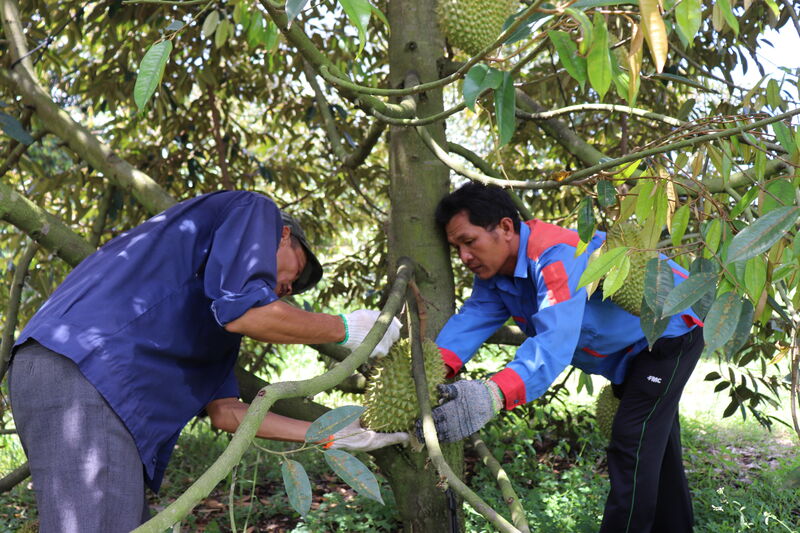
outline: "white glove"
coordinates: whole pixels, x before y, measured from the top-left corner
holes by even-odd
[[[409,434],[404,432],[388,433],[380,433],[363,428],[358,419],[343,429],[333,434],[329,443],[325,445],[325,448],[332,449],[346,449],[352,451],[369,451],[395,444],[408,444]]]
[[[346,333],[345,340],[339,343],[352,351],[361,345],[367,334],[372,328],[381,313],[375,310],[366,310],[362,309],[350,313],[346,315],[339,315],[343,318],[345,325]],[[380,358],[386,355],[391,347],[399,338],[401,324],[397,318],[393,318],[383,338],[376,346],[370,356],[373,358]]]

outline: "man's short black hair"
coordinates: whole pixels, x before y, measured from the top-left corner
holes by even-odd
[[[466,211],[468,219],[471,224],[491,230],[498,224],[502,218],[507,217],[513,221],[515,232],[519,234],[520,220],[517,209],[507,192],[502,188],[477,182],[469,182],[443,198],[437,206],[435,214],[436,223],[443,230],[453,217],[462,211]]]

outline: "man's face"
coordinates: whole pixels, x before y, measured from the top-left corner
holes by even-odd
[[[503,218],[497,226],[490,230],[471,224],[466,211],[462,211],[451,218],[445,229],[448,242],[454,247],[465,266],[481,279],[487,279],[497,274],[512,275],[516,264],[516,257],[518,246],[518,235],[514,232],[513,223],[510,218]]]
[[[291,294],[292,288],[292,283],[297,280],[305,268],[307,260],[305,252],[302,246],[294,242],[291,236],[289,227],[284,226],[281,239],[277,253],[277,275],[276,294],[281,297]]]

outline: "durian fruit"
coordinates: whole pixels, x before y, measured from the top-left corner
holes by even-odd
[[[475,55],[487,46],[493,43],[501,33],[504,22],[511,15],[518,4],[518,0],[439,0],[437,7],[437,15],[440,29],[451,45],[471,55]]]
[[[364,401],[365,410],[361,418],[362,424],[365,428],[381,432],[409,431],[419,416],[419,411],[414,380],[412,376],[412,363],[410,342],[406,339],[401,339],[392,347],[387,355],[377,363],[367,385]],[[428,390],[428,398],[432,405],[436,405],[438,398],[436,386],[444,382],[446,370],[439,351],[434,342],[426,339],[423,343],[424,364]]]
[[[626,278],[620,289],[611,295],[611,300],[628,312],[639,317],[644,291],[646,266],[649,260],[657,256],[657,252],[643,250],[644,246],[642,235],[642,230],[637,224],[628,221],[615,224],[607,233],[607,245],[609,250],[619,246],[629,246],[630,269]]]
[[[595,407],[595,411],[597,424],[601,433],[605,438],[610,439],[614,417],[618,408],[620,401],[614,394],[611,385],[605,385],[601,390],[596,400]]]

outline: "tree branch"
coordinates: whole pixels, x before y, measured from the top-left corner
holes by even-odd
[[[7,309],[6,310],[6,323],[0,343],[0,380],[1,382],[8,368],[16,329],[18,322],[18,316],[22,292],[29,268],[30,264],[38,250],[38,246],[34,241],[27,245],[15,267],[14,274],[9,292]]]
[[[495,479],[500,489],[504,500],[508,506],[511,513],[512,521],[519,530],[524,533],[530,533],[530,529],[526,517],[525,511],[513,487],[507,474],[500,463],[492,454],[482,439],[476,434],[471,435],[470,440],[481,459],[484,465],[488,467]]]
[[[663,122],[676,127],[684,126],[686,122],[675,118],[638,108],[614,104],[588,103],[577,105],[569,106],[555,110],[535,113],[526,112],[519,109],[516,110],[516,116],[523,119],[536,121],[551,118],[576,111],[590,111],[595,110],[615,112],[616,111]]]
[[[135,530],[138,533],[160,533],[179,521],[224,478],[240,460],[254,438],[262,420],[276,400],[286,398],[310,396],[331,388],[345,379],[361,364],[367,360],[371,352],[386,332],[391,321],[402,305],[405,289],[413,271],[413,265],[409,259],[403,259],[399,263],[397,274],[388,299],[378,319],[363,342],[345,361],[319,376],[306,380],[272,384],[261,390],[253,401],[226,449],[208,469],[176,500],[147,522]]]
[[[412,360],[412,369],[420,410],[424,441],[430,458],[440,475],[447,480],[449,488],[458,494],[500,531],[514,533],[521,533],[518,529],[499,514],[458,478],[446,461],[442,453],[432,416],[424,364],[424,356],[422,352],[422,339],[419,333],[418,312],[419,304],[410,289],[407,296],[407,307],[409,323],[409,337],[411,342]]]
[[[0,219],[9,222],[27,234],[34,240],[73,266],[95,251],[88,243],[56,217],[48,213],[4,183],[0,183]]]
[[[20,159],[27,149],[40,140],[46,135],[47,131],[39,131],[31,136],[34,138],[32,143],[28,145],[19,142],[13,149],[7,158],[0,167],[0,177],[3,177]]]
[[[443,78],[433,81],[401,89],[387,89],[364,86],[355,83],[345,78],[332,73],[328,66],[321,66],[320,75],[329,82],[337,86],[342,87],[354,92],[379,96],[408,96],[443,87],[464,77],[471,68],[484,59],[486,55],[499,47],[526,21],[528,17],[536,11],[543,0],[535,0],[524,11],[517,16],[516,20],[499,35],[493,43],[487,46],[468,60],[455,72]],[[533,59],[534,55],[530,55],[528,60]]]
[[[28,462],[25,462],[0,480],[0,494],[7,492],[26,479],[30,474],[30,470]]]
[[[383,133],[386,127],[386,123],[376,119],[370,126],[366,135],[358,145],[345,159],[342,163],[343,168],[354,169],[361,165],[369,155]]]
[[[266,0],[259,1],[288,41],[293,44],[309,63],[319,72],[322,66],[326,66],[329,71],[339,77],[344,78],[332,62],[318,50],[309,37],[299,28],[299,24],[293,24],[289,28],[287,18],[284,12]],[[412,115],[411,111],[401,106],[394,104],[388,104],[377,98],[368,95],[355,93],[343,87],[339,92],[349,99],[358,101],[362,106],[393,118],[405,118]]]

